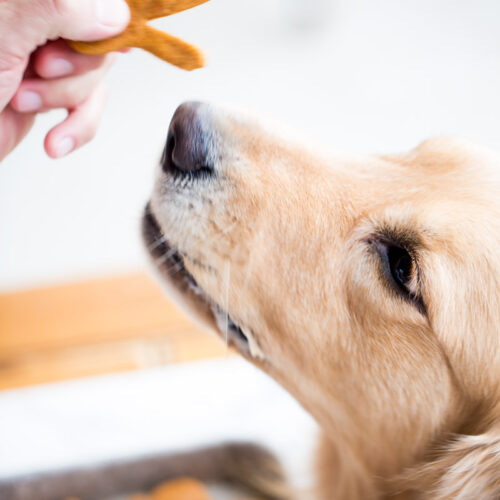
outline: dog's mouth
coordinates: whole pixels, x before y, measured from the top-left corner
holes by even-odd
[[[230,317],[229,313],[219,306],[199,285],[191,273],[186,269],[185,262],[189,257],[173,247],[164,235],[159,223],[148,204],[145,209],[142,221],[142,233],[145,244],[153,263],[166,285],[172,290],[183,306],[193,313],[206,325],[218,331],[227,344],[234,347],[245,356],[256,358],[263,358],[262,353],[256,342],[252,333],[239,325]]]

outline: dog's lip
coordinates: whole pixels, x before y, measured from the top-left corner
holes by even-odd
[[[158,222],[152,212],[150,203],[148,203],[144,211],[142,227],[142,233],[147,249],[152,256],[153,257],[159,257],[169,251],[169,246],[165,238],[164,238]]]
[[[231,318],[228,314],[219,307],[199,285],[190,272],[186,269],[183,256],[171,246],[162,231],[159,223],[152,211],[150,203],[147,204],[143,217],[142,230],[143,237],[148,250],[156,265],[160,270],[165,272],[183,294],[188,294],[211,315],[221,334],[226,337],[230,334],[229,338],[224,338],[227,342],[235,346],[245,355],[252,355],[252,349],[248,338],[243,331]],[[225,317],[226,327],[222,328],[220,320],[221,315]]]
[[[158,221],[151,209],[149,202],[145,210],[142,227],[142,232],[145,243],[150,254],[153,258],[157,266],[163,268],[171,275],[179,275],[186,279],[186,281],[195,287],[199,287],[195,279],[186,269],[184,263],[184,259],[180,253],[172,247],[164,235],[161,229]]]

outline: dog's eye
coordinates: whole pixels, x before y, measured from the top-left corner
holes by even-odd
[[[387,256],[391,275],[397,285],[406,290],[411,291],[408,289],[413,273],[413,260],[409,254],[405,249],[395,246],[390,246],[387,251]]]
[[[385,277],[392,285],[394,289],[417,306],[422,311],[426,311],[418,289],[418,272],[415,260],[411,253],[401,245],[382,239],[368,239],[371,245],[375,247],[381,259],[382,267]]]

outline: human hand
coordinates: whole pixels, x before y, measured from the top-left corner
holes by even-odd
[[[95,133],[105,99],[105,90],[102,83],[103,76],[116,55],[98,56],[86,56],[75,52],[59,37],[85,41],[91,41],[113,36],[125,29],[129,21],[130,13],[124,0],[0,0],[0,161],[19,143],[32,126],[37,113],[57,108],[67,109],[69,113],[67,118],[48,133],[45,140],[45,149],[48,155],[54,158],[61,157],[89,141]]]

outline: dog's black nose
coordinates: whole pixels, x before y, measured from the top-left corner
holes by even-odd
[[[209,135],[208,126],[202,112],[204,105],[201,103],[191,102],[182,104],[176,111],[170,125],[166,144],[162,159],[162,166],[164,171],[173,174],[182,174],[213,173],[213,168],[209,156]]]

